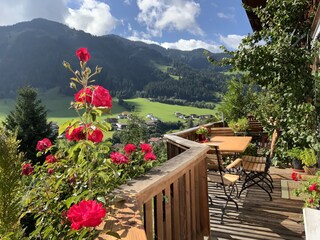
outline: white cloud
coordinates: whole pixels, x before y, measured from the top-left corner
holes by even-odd
[[[131,4],[131,0],[124,0],[124,2],[126,5],[130,5]]]
[[[23,21],[29,21],[35,18],[44,18],[55,21],[62,22],[65,17],[68,13],[67,4],[67,0],[53,0],[55,1],[49,0],[13,0],[15,1],[10,0],[4,1],[6,0],[1,0],[0,3],[1,14],[0,15],[0,25],[11,25]]]
[[[140,41],[144,42],[148,44],[156,44],[168,49],[168,48],[173,49],[177,49],[185,51],[188,51],[201,48],[208,50],[215,53],[220,52],[222,51],[219,45],[215,43],[211,42],[206,42],[199,40],[191,39],[187,40],[185,39],[181,39],[176,42],[166,42],[160,43],[155,41],[149,40],[151,39],[140,38],[136,36],[132,36],[127,39],[129,39],[133,41]]]
[[[78,9],[73,9],[69,8],[69,14],[65,20],[65,23],[70,27],[77,29],[83,30],[94,35],[104,35],[111,32],[115,27],[118,21],[117,19],[112,16],[109,5],[105,4],[105,3],[94,0],[83,0],[82,6]]]
[[[230,34],[232,35],[222,36],[224,35],[219,35],[219,39],[227,48],[236,49],[237,49],[239,45],[241,42],[241,40],[246,36],[236,35]]]
[[[227,14],[220,12],[216,14],[218,15],[217,16],[220,18],[230,20],[234,20],[235,15],[231,14]]]
[[[166,29],[166,30],[170,30],[187,31],[195,35],[204,35],[203,31],[198,25],[196,21],[196,17],[200,14],[200,5],[192,0],[137,0],[137,4],[140,11],[137,18],[138,22],[144,24],[147,28],[148,33],[152,36],[162,36],[162,31]]]

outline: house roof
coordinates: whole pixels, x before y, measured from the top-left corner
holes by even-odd
[[[253,11],[247,10],[246,11],[247,15],[252,28],[255,31],[259,31],[263,28],[262,27],[261,23],[257,15],[252,12]],[[266,1],[268,0],[242,0],[243,4],[252,8],[261,7],[259,6],[265,7],[266,5]]]

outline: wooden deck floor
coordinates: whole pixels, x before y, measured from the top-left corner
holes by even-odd
[[[274,191],[272,194],[273,199],[271,202],[268,196],[265,192],[258,188],[249,188],[247,192],[243,192],[240,199],[236,199],[239,205],[239,211],[237,211],[233,203],[229,203],[224,220],[224,224],[220,225],[221,209],[223,202],[217,198],[213,198],[213,204],[209,206],[211,230],[211,239],[237,239],[241,240],[256,239],[260,240],[264,239],[268,240],[277,239],[296,240],[305,239],[304,234],[304,228],[302,220],[302,210],[303,202],[299,200],[294,200],[281,198],[281,179],[290,179],[292,170],[288,169],[281,169],[271,168],[271,174],[274,180]],[[213,184],[209,184],[209,195],[214,195],[223,192],[213,185]]]

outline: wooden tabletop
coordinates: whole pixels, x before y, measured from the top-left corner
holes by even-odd
[[[205,142],[205,144],[212,146],[218,146],[221,153],[222,152],[231,152],[240,153],[245,151],[250,142],[251,142],[252,138],[251,136],[213,136],[215,137],[211,137],[209,142]]]

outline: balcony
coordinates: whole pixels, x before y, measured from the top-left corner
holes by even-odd
[[[168,161],[159,167],[155,168],[146,175],[119,188],[116,193],[118,197],[115,201],[113,209],[114,217],[108,221],[105,228],[117,231],[123,239],[164,239],[169,240],[188,239],[192,240],[197,239],[304,239],[302,216],[303,201],[281,198],[281,179],[290,179],[291,169],[271,168],[271,174],[274,180],[274,190],[272,196],[274,200],[270,201],[268,195],[257,188],[249,188],[242,193],[241,198],[237,200],[239,204],[239,212],[230,204],[227,209],[223,226],[220,222],[222,201],[213,197],[213,204],[209,205],[208,195],[213,195],[222,190],[211,183],[207,183],[206,155],[209,147],[194,141],[198,137],[195,133],[197,128],[193,128],[178,133],[165,135],[167,142],[167,149]],[[103,239],[116,239],[110,236],[104,236]],[[218,122],[207,126],[219,126]]]

